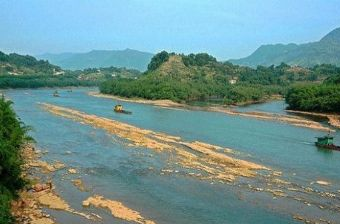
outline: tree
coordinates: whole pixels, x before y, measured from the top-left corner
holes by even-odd
[[[151,71],[156,70],[162,63],[166,62],[169,58],[169,53],[165,51],[163,51],[157,54],[152,57],[151,61],[148,66],[148,70]]]

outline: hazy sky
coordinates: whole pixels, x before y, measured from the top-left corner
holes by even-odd
[[[273,43],[299,43],[316,41],[333,29],[340,26],[340,0],[257,0],[156,0],[110,0],[0,0],[0,51],[9,52],[15,52],[35,55],[47,52],[53,53],[68,52],[83,52],[95,49],[122,49],[129,48],[151,52],[156,52],[163,50],[186,53],[197,52],[207,52],[221,59],[236,58],[246,56],[262,44]]]

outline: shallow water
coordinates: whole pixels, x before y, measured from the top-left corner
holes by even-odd
[[[191,141],[196,140],[234,149],[239,152],[238,157],[247,160],[256,162],[281,172],[284,179],[302,186],[317,188],[322,191],[335,192],[340,189],[340,153],[320,151],[314,145],[315,137],[326,134],[315,130],[292,126],[287,124],[226,115],[221,113],[168,109],[147,105],[123,102],[124,106],[127,110],[133,111],[132,115],[117,114],[112,112],[112,108],[117,102],[113,100],[88,96],[89,88],[79,88],[70,92],[59,90],[61,97],[52,97],[53,89],[25,90],[8,90],[5,95],[15,102],[14,107],[20,118],[35,129],[31,134],[36,140],[38,148],[50,151],[42,157],[47,161],[58,160],[79,170],[79,174],[65,176],[66,170],[57,171],[52,177],[57,186],[57,191],[76,209],[86,212],[94,212],[104,217],[103,223],[129,223],[113,217],[107,212],[93,208],[82,208],[81,202],[89,196],[98,193],[109,199],[120,201],[129,207],[140,212],[142,216],[160,223],[300,223],[291,217],[299,212],[307,216],[318,216],[334,220],[340,220],[339,210],[335,212],[327,211],[285,198],[275,199],[268,193],[251,191],[246,187],[240,187],[237,183],[229,185],[196,179],[177,173],[163,175],[161,170],[171,166],[163,156],[144,148],[128,147],[126,141],[99,129],[64,118],[56,116],[42,109],[38,102],[49,103],[70,108],[127,123],[143,128],[181,137],[185,140]],[[284,113],[283,101],[254,105],[239,109]],[[50,212],[61,223],[94,223],[77,216],[55,211]],[[71,180],[81,177],[90,192],[80,192],[72,185]],[[324,187],[313,184],[317,180],[329,181],[333,185]],[[254,184],[254,180],[239,179],[240,182]],[[336,143],[340,145],[340,134],[336,131]],[[331,201],[332,207],[340,206]],[[71,154],[64,153],[71,150]]]

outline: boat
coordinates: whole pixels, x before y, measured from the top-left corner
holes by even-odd
[[[327,135],[322,137],[317,137],[317,141],[315,143],[316,146],[320,148],[332,150],[340,151],[340,146],[338,146],[333,143],[334,137],[330,136],[330,134]]]
[[[115,105],[114,110],[113,108],[114,112],[118,113],[131,114],[133,113],[130,111],[128,111],[124,110],[122,105]]]
[[[57,90],[53,93],[54,98],[55,97],[59,97],[60,96]]]

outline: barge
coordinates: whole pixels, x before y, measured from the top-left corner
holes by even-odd
[[[340,146],[335,145],[333,141],[334,139],[335,138],[329,135],[327,135],[323,137],[317,137],[317,141],[315,143],[316,146],[323,149],[326,149],[340,151]]]

